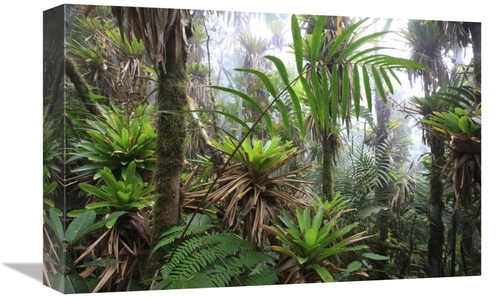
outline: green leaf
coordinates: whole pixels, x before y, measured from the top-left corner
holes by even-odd
[[[82,277],[78,274],[68,274],[63,277],[63,281],[64,290],[62,291],[65,295],[66,294],[89,293],[89,290],[88,285],[84,278]]]
[[[319,232],[323,219],[324,208],[320,207],[317,212],[312,221],[311,228],[312,229],[316,231],[316,235]]]
[[[115,198],[109,194],[103,191],[99,188],[94,186],[87,183],[80,183],[79,186],[80,188],[90,194],[106,200],[107,201],[111,202],[116,204],[117,202]]]
[[[246,131],[250,130],[250,128],[246,123],[246,122],[236,116],[232,114],[217,110],[189,110],[189,112],[197,112],[210,113],[214,113],[219,114],[231,120],[235,121],[235,122],[243,127],[243,129],[248,130]]]
[[[344,121],[345,120],[347,116],[347,112],[350,101],[349,86],[350,86],[349,81],[349,73],[347,65],[344,65],[342,71],[342,110],[341,108],[342,116],[342,121]]]
[[[370,47],[370,48],[360,51],[356,52],[354,55],[350,56],[347,60],[349,62],[354,62],[363,63],[368,62],[367,60],[375,56],[380,56],[375,54],[373,55],[365,55],[371,53],[375,53],[381,50],[385,50],[389,49],[390,50],[395,48],[389,47]],[[356,59],[360,58],[359,59],[359,60]]]
[[[85,165],[74,169],[71,171],[76,173],[78,172],[82,172],[91,170],[102,169],[103,167],[103,165],[101,164],[87,164]]]
[[[472,136],[474,135],[473,130],[471,127],[471,123],[473,123],[470,121],[468,116],[461,116],[458,121],[458,125],[462,131],[466,133],[468,136]]]
[[[331,89],[332,87],[331,97],[332,95],[331,102],[332,100],[331,105],[332,110],[331,113],[332,121],[332,125],[337,125],[338,106],[339,104],[339,85],[340,85],[339,81],[337,65],[333,63],[331,72],[332,76],[331,82],[332,84]]]
[[[92,210],[88,210],[78,217],[74,219],[68,227],[65,234],[67,241],[72,245],[76,243],[84,234],[81,233],[91,225],[92,225],[96,217],[96,213]]]
[[[387,103],[387,100],[386,93],[383,86],[382,81],[379,74],[378,70],[373,66],[372,67],[372,75],[376,85],[378,93],[381,97],[384,103]]]
[[[81,97],[85,97],[86,98],[95,100],[98,99],[105,99],[106,97],[101,95],[93,94],[80,94]]]
[[[49,262],[50,263],[56,265],[59,263],[49,255],[46,253],[44,253],[43,256],[43,261]]]
[[[112,226],[110,223],[114,224],[119,217],[127,213],[129,213],[125,211],[116,211],[111,214],[107,216],[104,220],[98,222],[90,226],[82,232],[82,234],[86,234],[98,229],[106,225],[107,228],[111,228]]]
[[[117,181],[115,177],[111,172],[110,170],[106,169],[105,169],[100,172],[101,174],[101,176],[107,185],[112,189],[116,189],[117,187]]]
[[[108,220],[107,220],[105,224],[106,228],[110,229],[111,228],[115,225],[117,220],[118,220],[118,217],[114,217],[116,218],[112,218]]]
[[[271,136],[275,135],[274,134],[274,130],[273,126],[272,121],[268,113],[264,114],[262,109],[256,101],[246,94],[229,88],[218,86],[209,86],[212,88],[233,94],[239,97],[255,109],[258,113],[263,114],[264,119],[266,123],[268,130]]]
[[[267,76],[263,73],[257,70],[249,69],[245,69],[237,68],[236,71],[238,71],[250,73],[256,75],[265,86],[266,88],[273,97],[276,98],[277,96],[277,92],[274,86],[274,85]]]
[[[341,272],[337,274],[336,273],[335,280],[337,282],[345,281],[348,277],[349,279],[350,274],[347,272]]]
[[[76,209],[78,210],[73,210],[67,213],[67,216],[76,218],[76,217],[80,216],[89,210],[87,209]]]
[[[289,120],[288,112],[284,103],[279,99],[277,99],[276,102],[276,104],[281,115],[283,122],[284,127],[287,133],[287,137],[291,137],[290,121]]]
[[[356,271],[362,268],[362,263],[358,261],[354,261],[349,264],[346,269],[348,273],[351,273]]]
[[[324,282],[334,282],[334,279],[331,273],[324,267],[317,264],[310,265],[318,274]]]
[[[44,198],[43,199],[43,203],[47,205],[49,206],[47,207],[55,207],[54,203],[48,199]]]
[[[299,264],[303,264],[307,262],[309,258],[307,257],[309,256],[297,256],[297,262],[298,260]]]
[[[125,205],[131,201],[131,194],[127,192],[118,191],[117,193],[117,197],[120,203]]]
[[[345,58],[352,53],[353,53],[364,44],[368,42],[370,42],[378,37],[382,36],[387,34],[389,32],[377,32],[370,35],[366,36],[365,36],[354,41],[349,43],[348,45],[342,52],[337,59],[341,60]],[[359,22],[363,22],[367,20],[367,18],[366,18]]]
[[[321,124],[320,123],[318,116],[318,112],[316,99],[307,80],[302,76],[300,77],[300,81],[302,88],[303,88],[306,95],[306,98],[308,102],[310,110],[310,113],[313,117],[314,124],[315,123]]]
[[[44,198],[55,190],[57,186],[57,183],[55,182],[53,182],[49,184],[44,187],[43,192],[43,196]]]
[[[301,137],[305,135],[305,125],[304,125],[302,108],[298,97],[295,91],[291,85],[289,80],[288,73],[284,64],[279,58],[272,56],[266,56],[266,58],[272,61],[275,65],[280,75],[283,82],[287,87],[287,91],[293,104],[294,113],[297,118],[297,124],[301,133]]]
[[[354,97],[353,97],[355,108],[355,113],[356,117],[359,117],[360,111],[361,92],[360,82],[361,80],[359,74],[359,70],[357,65],[353,65],[353,83],[354,81],[353,89],[353,93]]]
[[[390,258],[386,256],[379,255],[374,253],[363,253],[362,256],[369,259],[376,260],[389,260]]]
[[[365,18],[354,24],[348,27],[343,31],[341,35],[336,38],[334,43],[330,49],[325,59],[325,61],[330,61],[337,51],[348,37],[363,23],[369,18]],[[350,53],[346,53],[345,55],[346,55]],[[336,59],[339,60],[341,59]]]
[[[212,223],[212,220],[209,215],[205,214],[201,214],[197,213],[191,223],[191,225],[200,225],[198,226],[208,225]],[[190,221],[193,214],[189,214],[186,219],[186,224]]]
[[[293,222],[290,215],[287,211],[283,211],[283,212],[279,217],[280,219],[285,225],[288,229],[287,230],[291,235],[292,237],[296,239],[300,239],[300,235],[301,233],[296,223]]]
[[[368,108],[371,113],[372,111],[372,92],[370,84],[370,80],[368,70],[366,66],[364,65],[363,64],[362,70],[363,76],[363,80],[365,92],[367,103]]]
[[[309,249],[314,247],[314,246],[316,243],[318,232],[317,230],[311,228],[311,229],[306,230],[304,237],[305,242],[307,245]]]
[[[330,125],[330,97],[329,92],[330,94],[329,85],[329,79],[327,75],[326,66],[322,65],[320,68],[321,72],[320,71],[321,77],[321,85],[322,83],[321,89],[322,93],[320,99],[322,103],[320,113],[322,110],[322,116],[324,124],[325,127],[329,125]]]
[[[391,80],[386,72],[383,68],[380,68],[379,70],[388,88],[390,93],[393,94],[394,94],[394,91]]]
[[[328,17],[324,16],[320,16],[317,21],[314,27],[311,40],[310,49],[311,51],[310,56],[310,60],[311,64],[315,65],[319,52],[321,48],[323,32],[324,25]]]
[[[306,216],[305,216],[309,210],[307,209],[303,209],[298,206],[296,208],[296,215],[297,221],[300,231],[301,234],[305,233],[306,230],[308,226],[308,224],[305,219]]]
[[[85,208],[90,210],[93,209],[99,209],[107,207],[113,207],[120,208],[121,206],[121,205],[117,203],[113,203],[109,201],[99,201],[101,202],[97,202],[91,203],[86,205]]]
[[[316,106],[316,111],[319,122],[315,122],[323,129],[325,129],[327,123],[325,123],[325,119],[323,117],[323,110],[324,112],[323,105],[322,94],[319,80],[318,75],[315,70],[310,72],[312,85],[312,91],[314,91],[314,97],[311,98]]]
[[[61,221],[54,208],[50,208],[49,211],[49,215],[50,217],[48,222],[46,221],[55,233],[56,236],[58,240],[62,243],[64,239],[64,230]]]
[[[296,14],[292,15],[292,30],[293,44],[297,69],[297,70],[300,76],[301,75],[303,71],[303,51],[302,36],[300,27],[297,18]]]

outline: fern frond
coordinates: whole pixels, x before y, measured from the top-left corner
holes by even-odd
[[[154,289],[163,289],[207,287],[243,286],[248,277],[255,275],[250,281],[255,282],[261,281],[274,283],[278,280],[272,276],[279,274],[271,264],[273,257],[255,250],[253,245],[231,233],[208,231],[211,226],[191,226],[172,257],[173,248],[172,244],[176,243],[181,234],[178,227],[174,227],[165,233],[155,248],[163,248],[165,252],[165,259],[170,261],[165,263],[160,270],[162,279]]]
[[[248,286],[269,285],[275,284],[278,282],[279,278],[278,273],[275,269],[270,267],[266,267],[253,274],[246,277],[242,280],[244,286]]]
[[[176,240],[180,238],[185,227],[186,226],[174,226],[166,232],[160,236],[160,239],[157,244],[153,249],[151,253],[153,253],[159,249],[175,243]],[[185,236],[188,236],[192,234],[196,234],[204,232],[215,226],[212,225],[190,225],[187,230]]]
[[[243,264],[247,269],[251,269],[254,268],[260,264],[266,263],[272,261],[272,257],[270,255],[259,253],[261,252],[253,251],[246,251],[246,252],[242,254],[242,256],[241,260]]]

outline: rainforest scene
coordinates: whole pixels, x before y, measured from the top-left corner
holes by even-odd
[[[481,276],[481,22],[391,19],[367,17],[64,4],[43,12],[43,284],[64,294],[325,283],[362,283],[368,281]]]

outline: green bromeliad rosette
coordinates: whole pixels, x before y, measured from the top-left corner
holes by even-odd
[[[85,210],[76,210],[67,214],[70,216],[76,216],[86,210],[93,210],[99,214],[106,214],[115,211],[128,211],[139,210],[143,208],[152,206],[154,186],[149,186],[136,176],[136,167],[135,162],[131,162],[128,166],[124,177],[118,179],[112,174],[110,169],[105,168],[99,173],[105,184],[100,186],[96,186],[86,183],[79,184],[80,188],[95,198],[92,202],[86,205]]]

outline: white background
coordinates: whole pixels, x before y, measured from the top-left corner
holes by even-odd
[[[499,84],[493,79],[495,67],[499,63],[492,54],[497,51],[498,26],[494,18],[499,14],[493,1],[451,1],[447,0],[393,1],[382,0],[376,1],[333,1],[329,0],[285,1],[262,0],[242,1],[218,0],[206,1],[164,1],[134,0],[130,1],[93,1],[89,4],[221,10],[344,15],[350,16],[431,19],[482,22],[482,66],[484,74],[482,80],[484,98],[483,153],[482,263],[482,276],[398,281],[375,281],[367,282],[243,288],[164,291],[156,292],[89,294],[83,296],[109,297],[163,297],[167,295],[232,297],[240,295],[263,295],[283,297],[316,296],[332,297],[340,295],[344,297],[418,297],[432,293],[449,297],[493,297],[498,294],[498,246],[498,197],[495,187],[498,183],[496,170],[498,158],[493,146],[497,146],[494,121],[499,119],[494,113],[500,99],[498,93]],[[41,284],[42,236],[41,200],[42,136],[41,98],[42,90],[42,11],[64,3],[56,1],[33,1],[9,1],[2,4],[0,43],[1,54],[0,67],[1,78],[0,105],[0,149],[0,207],[0,296],[5,297],[60,297],[59,293],[45,287]]]

